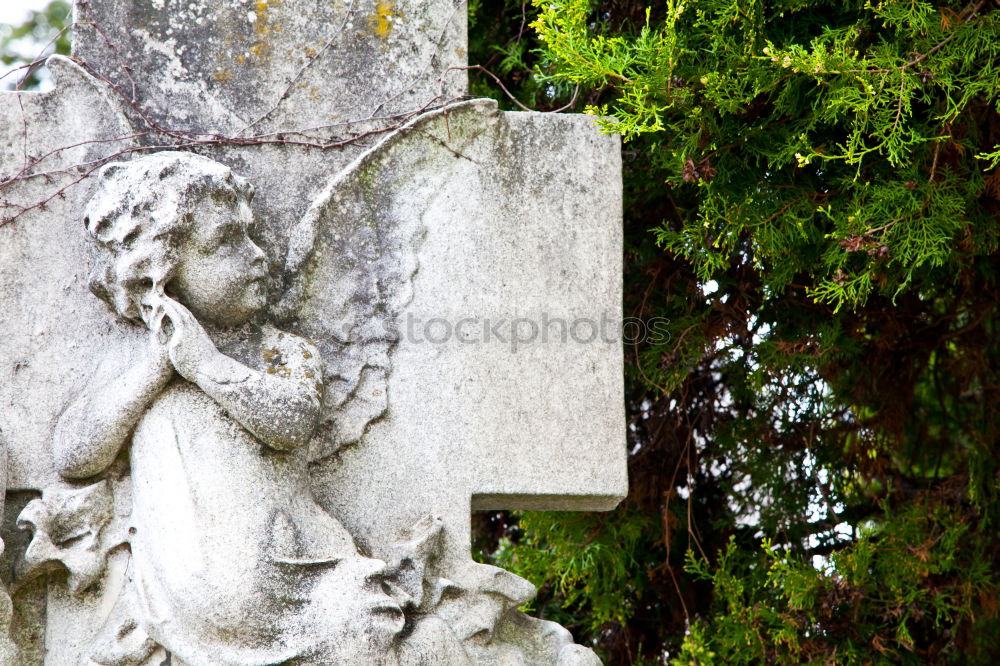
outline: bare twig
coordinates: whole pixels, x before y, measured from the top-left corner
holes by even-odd
[[[27,205],[0,200],[0,210],[16,210],[12,215],[0,215],[0,227],[11,223],[30,211],[44,209],[53,200],[64,197],[68,190],[84,181],[103,165],[134,154],[164,150],[183,150],[203,147],[281,145],[323,151],[342,148],[366,139],[398,130],[420,114],[443,108],[463,98],[447,98],[441,93],[408,111],[377,116],[378,111],[411,88],[423,77],[433,62],[433,58],[411,84],[378,105],[367,117],[302,128],[280,129],[245,135],[251,129],[270,116],[291,93],[300,77],[333,43],[333,38],[326,41],[322,49],[299,69],[274,105],[234,134],[169,127],[157,122],[140,106],[138,85],[120,51],[94,20],[74,22],[59,32],[50,44],[66,31],[78,27],[90,28],[100,36],[118,64],[125,87],[78,58],[71,58],[89,74],[112,90],[135,115],[133,122],[141,126],[131,133],[109,138],[85,140],[52,149],[38,156],[28,155],[28,120],[24,111],[22,93],[16,93],[21,106],[22,162],[20,170],[7,177],[0,177],[0,195],[19,182],[40,179],[50,182],[57,177],[68,177],[69,181],[41,200]],[[126,146],[115,146],[107,155],[63,167],[40,168],[43,164],[67,151],[86,146],[111,145],[128,142]],[[451,67],[443,73],[439,81],[452,69],[478,69],[487,73],[520,108],[531,111],[515,99],[497,77],[481,66]],[[11,71],[29,70],[18,80],[21,86],[31,72],[46,61],[40,57]],[[459,5],[445,23],[437,43],[438,52]],[[553,111],[558,112],[574,106],[579,90],[578,85],[569,104]],[[342,32],[353,10],[353,1],[338,32]],[[458,157],[469,159],[436,137],[431,137],[441,142]],[[338,130],[334,136],[318,134]]]
[[[500,78],[492,72],[481,65],[458,66],[453,66],[448,68],[445,72],[456,70],[461,70],[465,71],[474,70],[481,71],[492,79],[500,88],[509,99],[523,111],[535,111],[535,110],[523,104],[509,91]],[[549,111],[549,113],[558,113],[574,106],[578,95],[580,86],[577,84],[570,102],[556,109]]]

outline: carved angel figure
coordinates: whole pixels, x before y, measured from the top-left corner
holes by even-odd
[[[137,623],[148,636],[189,666],[356,663],[361,664],[465,663],[464,652],[445,626],[406,627],[410,640],[400,638],[406,622],[398,593],[385,583],[385,562],[361,555],[348,531],[314,500],[308,483],[309,443],[321,419],[325,388],[321,350],[308,340],[258,320],[266,300],[266,254],[251,240],[253,187],[221,163],[189,153],[169,151],[105,166],[86,212],[85,226],[100,248],[91,288],[121,317],[149,330],[144,343],[132,350],[109,350],[109,354],[132,359],[123,371],[94,381],[64,412],[55,432],[54,455],[61,475],[77,480],[98,475],[128,446],[132,480],[131,547],[132,600]]]

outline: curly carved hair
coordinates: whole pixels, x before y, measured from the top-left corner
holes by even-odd
[[[90,275],[90,289],[110,305],[114,311],[127,320],[149,326],[156,294],[162,296],[180,261],[179,247],[196,220],[197,206],[208,196],[229,200],[253,197],[253,186],[219,162],[188,152],[161,152],[129,161],[106,164],[100,171],[96,189],[85,208],[84,221],[88,233],[95,239],[100,251],[96,264]]]

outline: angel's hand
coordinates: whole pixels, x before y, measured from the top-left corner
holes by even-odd
[[[147,344],[142,361],[148,369],[149,375],[155,378],[158,384],[164,384],[173,376],[174,368],[170,355],[168,344],[161,339],[161,335],[154,331],[150,331]]]
[[[167,297],[162,304],[165,315],[170,324],[164,323],[165,332],[169,335],[166,345],[169,360],[180,375],[192,382],[196,382],[199,370],[211,364],[220,353],[202,326],[195,317],[184,305]]]
[[[290,381],[275,374],[262,373],[220,352],[192,313],[181,304],[166,298],[162,305],[167,321],[163,325],[163,335],[170,337],[167,346],[172,365],[181,376],[196,385],[248,431],[264,443],[277,450],[288,450],[307,443],[315,430],[320,404],[311,387],[298,381]]]
[[[60,474],[67,479],[80,479],[90,477],[103,471],[112,463],[122,446],[126,444],[138,421],[174,376],[174,369],[167,344],[160,340],[156,331],[150,331],[145,342],[139,340],[126,356],[127,364],[123,365],[121,359],[108,364],[110,372],[101,370],[62,413],[53,433],[53,451],[54,461]]]

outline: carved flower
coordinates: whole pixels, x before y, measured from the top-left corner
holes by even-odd
[[[30,501],[17,518],[18,528],[32,530],[33,537],[25,553],[20,576],[26,578],[64,567],[69,573],[68,583],[71,593],[76,594],[86,590],[96,583],[104,572],[107,561],[108,549],[101,546],[101,534],[112,517],[112,494],[108,481],[101,482],[79,489],[50,488],[44,491],[41,499]]]

